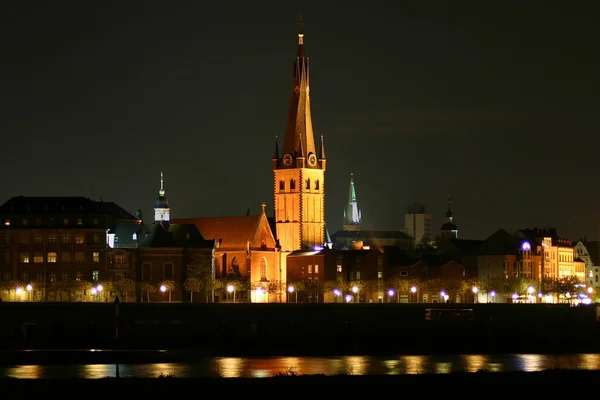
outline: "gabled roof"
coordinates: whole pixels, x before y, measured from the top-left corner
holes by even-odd
[[[126,224],[119,224],[116,229],[115,238],[115,247],[122,248],[133,248],[137,247],[144,248],[214,248],[214,240],[205,240],[194,224],[166,224],[160,223],[155,225],[147,224],[138,225]],[[133,239],[135,233],[137,239]]]
[[[42,215],[47,214],[72,215],[90,214],[93,215],[108,215],[118,219],[127,219],[136,220],[136,217],[115,203],[113,202],[95,201],[89,198],[81,196],[57,197],[33,197],[20,196],[13,197],[0,206],[0,214]]]
[[[582,241],[583,244],[586,248],[588,252],[592,262],[594,266],[600,265],[600,241]]]
[[[518,239],[503,229],[500,229],[483,241],[477,249],[477,255],[515,255],[520,247],[520,243]]]
[[[247,242],[252,241],[258,229],[261,218],[265,214],[257,215],[198,218],[176,219],[172,221],[174,223],[195,225],[204,238],[210,239],[214,239],[218,245],[219,249],[237,249],[246,248]]]

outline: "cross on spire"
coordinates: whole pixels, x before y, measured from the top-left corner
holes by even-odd
[[[300,33],[303,33],[303,24],[304,26],[303,19],[303,15],[300,15],[300,18],[298,23],[296,24],[298,25],[300,29]]]

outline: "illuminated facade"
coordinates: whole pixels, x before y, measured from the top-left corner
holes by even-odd
[[[344,211],[343,224],[343,231],[360,231],[362,217],[360,209],[358,207],[357,199],[354,180],[353,174],[351,174],[349,193],[347,206]]]
[[[458,236],[458,229],[456,225],[453,221],[454,218],[451,209],[451,203],[448,199],[448,209],[446,215],[446,222],[442,226],[440,230],[440,234],[443,239],[456,239]]]
[[[170,220],[170,209],[169,205],[168,200],[165,195],[163,174],[161,171],[160,185],[159,196],[156,201],[154,209],[155,213],[154,220],[155,223],[164,223],[164,222],[168,223]]]
[[[27,197],[21,196],[12,198],[0,207],[0,287],[0,295],[4,301],[30,300],[37,301],[93,301],[89,289],[93,283],[111,280],[111,263],[107,241],[107,232],[121,223],[136,227],[140,221],[134,216],[113,202],[95,201],[85,197]],[[31,284],[31,292],[26,290]]]
[[[320,154],[317,153],[312,124],[310,101],[310,80],[309,59],[304,52],[304,35],[302,31],[298,34],[297,54],[294,62],[292,90],[282,153],[281,155],[277,141],[272,161],[274,175],[274,197],[276,233],[282,252],[287,253],[297,250],[309,250],[317,246],[322,247],[325,242],[325,182],[326,158],[323,137],[321,136]]]
[[[600,242],[596,241],[579,241],[575,246],[575,253],[585,264],[585,281],[588,287],[592,287],[597,296],[600,289]]]

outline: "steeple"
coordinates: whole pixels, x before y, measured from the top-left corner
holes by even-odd
[[[457,238],[458,234],[458,230],[456,225],[453,221],[453,214],[451,210],[451,200],[449,194],[448,199],[448,209],[446,213],[446,222],[442,226],[440,230],[441,237],[447,239],[453,239]]]
[[[350,186],[349,191],[348,201],[345,211],[344,209],[343,230],[346,231],[360,231],[360,225],[362,217],[361,212],[358,207],[357,198],[356,194],[354,181],[353,174],[351,174]]]
[[[161,171],[160,180],[160,185],[159,196],[156,201],[154,209],[155,211],[155,216],[154,221],[155,223],[166,222],[170,222],[170,209],[169,205],[168,200],[165,195],[164,182],[164,176]]]
[[[310,75],[309,58],[305,56],[304,44],[303,21],[301,16],[300,20],[296,56],[294,60],[293,69],[292,90],[289,103],[288,115],[283,146],[284,167],[299,168],[321,168],[322,163],[318,161],[312,123],[310,100]],[[298,162],[297,157],[303,157],[307,162]],[[321,159],[325,158],[322,151]]]

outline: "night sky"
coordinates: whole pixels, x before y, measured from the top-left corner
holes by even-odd
[[[566,2],[508,1],[394,1],[332,2],[322,1],[226,1],[12,2],[0,6],[0,104],[0,168],[3,172],[0,190],[0,203],[14,196],[86,196],[115,202],[132,212],[139,208],[150,221],[162,170],[173,217],[244,215],[248,206],[257,214],[264,200],[271,215],[273,206],[271,161],[276,135],[284,135],[300,13],[304,16],[305,49],[311,60],[311,96],[314,131],[325,136],[328,164],[326,175],[326,220],[331,233],[340,229],[351,172],[354,176],[365,229],[396,230],[403,228],[405,208],[413,202],[423,203],[434,216],[434,231],[443,223],[449,193],[460,237],[484,239],[501,227],[509,231],[534,226],[556,227],[561,235],[572,239],[597,237],[600,218],[600,187],[598,155],[600,73],[598,21],[600,3],[591,0]]]

